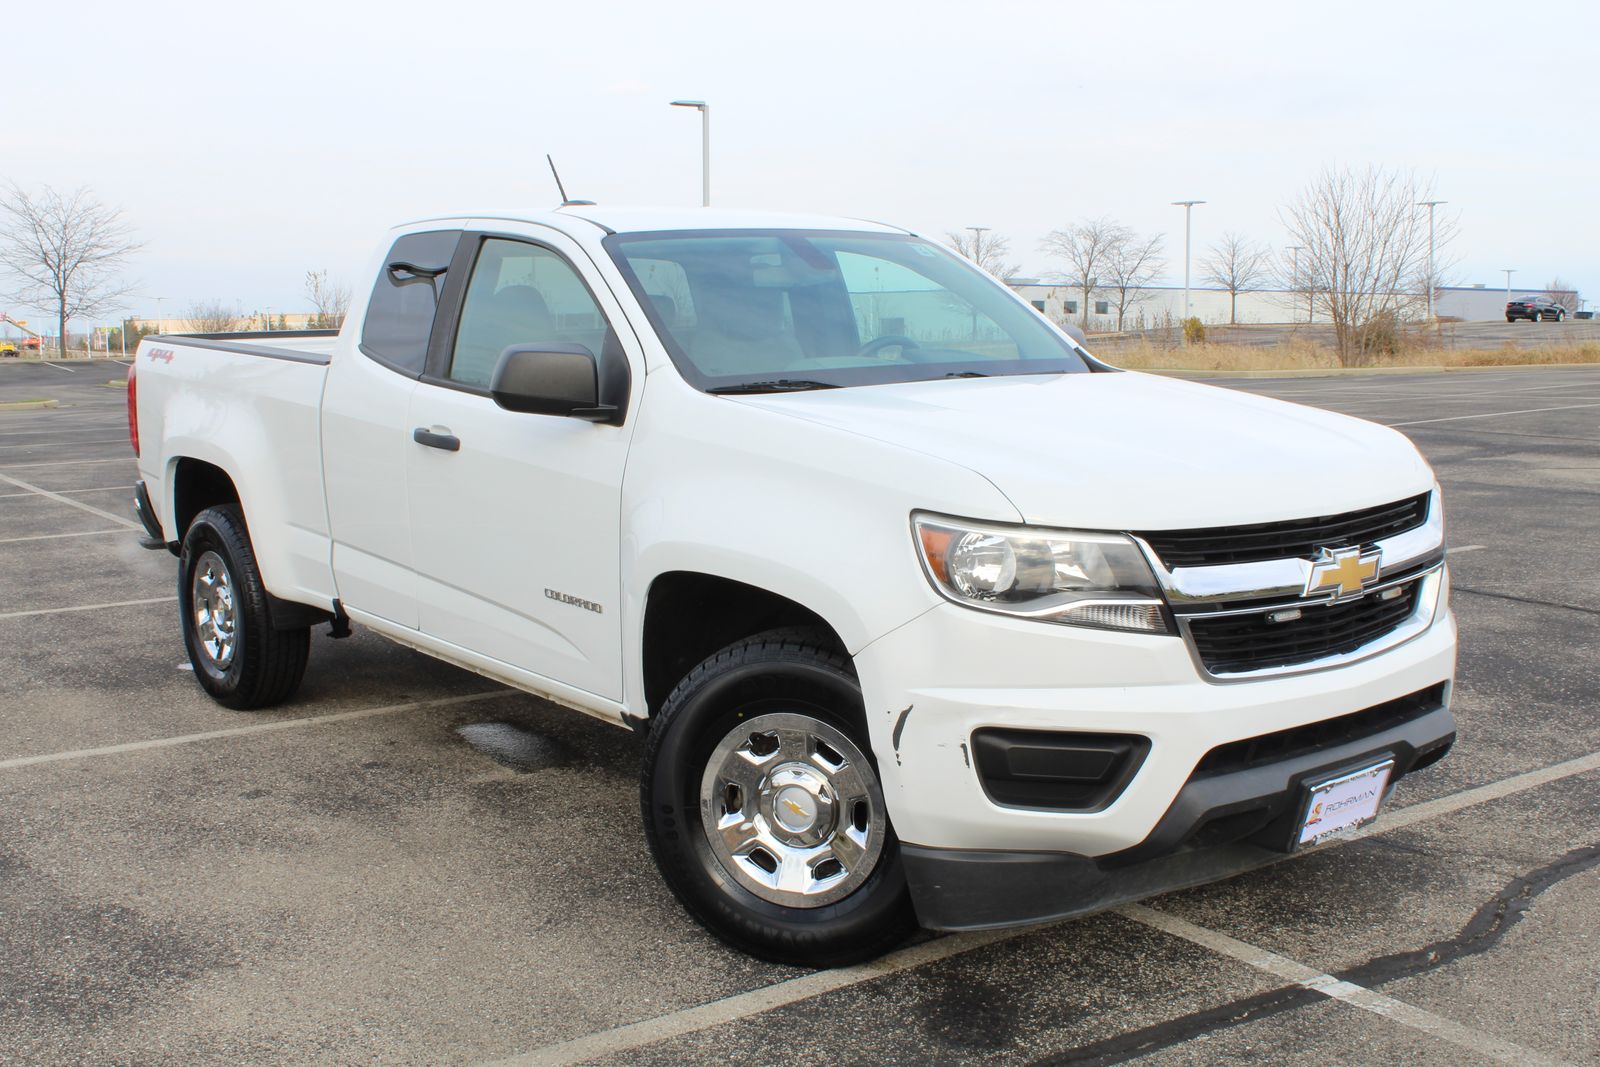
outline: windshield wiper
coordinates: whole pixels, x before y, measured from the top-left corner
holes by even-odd
[[[722,395],[764,393],[839,388],[835,383],[804,379],[779,379],[773,380],[750,382],[711,388],[707,392],[711,394]]]
[[[970,371],[961,371],[957,372],[950,372],[942,376],[945,378],[985,378],[991,376],[982,372]]]

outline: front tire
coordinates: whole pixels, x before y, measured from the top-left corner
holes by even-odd
[[[652,724],[641,786],[641,807],[648,844],[666,882],[690,914],[715,935],[741,950],[777,962],[830,968],[876,957],[903,940],[916,927],[901,861],[866,736],[861,692],[847,656],[816,631],[780,630],[757,635],[724,648],[691,671],[672,691]]]
[[[267,597],[240,508],[230,504],[206,509],[196,516],[185,535],[180,556],[178,591],[180,615],[186,648],[198,683],[217,702],[240,711],[268,707],[290,699],[301,682],[309,657],[310,628],[273,629]]]

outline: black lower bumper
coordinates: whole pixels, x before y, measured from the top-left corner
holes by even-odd
[[[139,539],[141,546],[150,549],[165,549],[169,547],[159,522],[155,516],[144,480],[139,480],[135,485],[134,510],[143,527],[145,535]]]
[[[1391,782],[1442,757],[1455,739],[1454,717],[1442,701],[1407,720],[1347,742],[1224,773],[1190,778],[1146,840],[1122,852],[1094,858],[1059,852],[1003,852],[936,848],[902,843],[904,866],[920,922],[928,928],[947,930],[993,928],[1067,918],[1168,891],[1209,882],[1281,859],[1293,838],[1306,784],[1339,771],[1392,756],[1396,764]]]

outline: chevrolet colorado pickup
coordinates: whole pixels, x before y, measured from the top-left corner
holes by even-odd
[[[307,665],[311,626],[342,636],[354,622],[407,646],[648,735],[640,792],[644,834],[665,880],[690,914],[727,942],[774,960],[830,966],[882,953],[916,926],[959,930],[1043,921],[1222,876],[1369,822],[1400,778],[1441,758],[1456,737],[1449,705],[1456,652],[1440,491],[1426,462],[1400,433],[1343,415],[1107,366],[997,281],[935,243],[891,225],[775,214],[566,206],[556,211],[429,218],[394,228],[371,262],[372,284],[338,333],[146,338],[128,380],[144,542],[178,556],[179,621],[198,684],[229,708],[258,708],[290,699]]]

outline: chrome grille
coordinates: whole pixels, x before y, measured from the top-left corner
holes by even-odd
[[[1278,604],[1275,608],[1244,612],[1188,616],[1183,621],[1202,664],[1214,675],[1225,675],[1301,664],[1352,652],[1391,633],[1416,612],[1420,579],[1391,587],[1400,592],[1388,598],[1370,594],[1355,600],[1298,606],[1299,618],[1273,623],[1269,617],[1292,605]]]
[[[1428,519],[1429,495],[1425,493],[1402,501],[1342,514],[1249,525],[1138,533],[1168,569],[1208,566],[1297,558],[1314,558],[1321,548],[1364,545],[1405,532],[1423,524]]]

